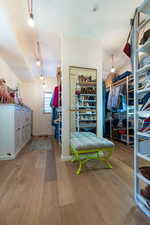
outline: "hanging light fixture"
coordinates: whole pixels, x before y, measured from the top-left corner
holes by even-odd
[[[28,0],[28,14],[29,12],[28,24],[30,27],[34,27],[34,21],[33,8],[33,0]]]
[[[114,55],[112,55],[112,62],[111,73],[114,73],[116,70],[114,66]]]
[[[45,80],[42,85],[45,90],[46,86]]]
[[[44,80],[44,77],[41,73],[40,78],[40,80]]]
[[[37,58],[36,63],[37,66],[40,66],[41,64],[40,60]]]
[[[35,54],[36,60],[36,64],[37,66],[41,66],[42,63],[40,62],[42,61],[41,58],[40,44],[38,40],[36,43],[36,50]]]

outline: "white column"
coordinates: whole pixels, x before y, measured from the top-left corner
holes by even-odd
[[[62,35],[61,39],[61,43],[62,77],[62,159],[66,159],[65,160],[69,159],[70,153],[69,141],[70,133],[69,135],[70,130],[69,119],[70,115],[69,110],[69,66],[73,66],[98,69],[97,70],[97,135],[102,137],[103,133],[103,109],[102,86],[102,57],[101,42],[98,40],[89,39],[83,38],[69,37],[64,35]]]

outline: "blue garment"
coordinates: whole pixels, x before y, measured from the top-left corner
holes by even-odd
[[[124,79],[126,77],[131,75],[133,73],[129,71],[126,71],[126,72],[120,75],[113,79],[112,80],[113,84],[114,83],[117,81]]]

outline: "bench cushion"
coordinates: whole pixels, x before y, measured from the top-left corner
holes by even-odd
[[[109,148],[114,147],[114,144],[110,141],[102,137],[98,137],[94,134],[90,132],[73,132],[71,135],[71,146],[75,149],[79,151],[86,150],[97,150],[103,148]]]

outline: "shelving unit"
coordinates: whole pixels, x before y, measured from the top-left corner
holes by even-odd
[[[80,84],[77,80],[76,87],[76,92],[78,88],[79,89],[82,90],[83,87],[87,87],[92,88],[93,92],[95,92],[95,93],[91,94],[92,93],[81,93],[75,96],[76,107],[78,111],[76,113],[76,129],[78,132],[83,131],[85,131],[85,129],[88,129],[89,131],[95,129],[96,132],[96,130],[96,82],[80,82]],[[88,111],[84,112],[84,115],[81,110],[84,109],[88,109],[93,111]],[[92,99],[92,100],[90,99],[91,97]]]
[[[141,143],[144,143],[144,141],[150,140],[150,133],[146,132],[142,132],[139,128],[139,118],[144,117],[142,118],[146,118],[150,117],[150,112],[146,111],[140,111],[139,103],[139,99],[141,95],[146,94],[150,92],[150,88],[145,88],[141,89],[140,90],[138,85],[141,75],[145,76],[147,72],[150,68],[149,64],[141,68],[139,66],[139,52],[143,52],[148,55],[150,54],[150,40],[147,41],[144,45],[139,47],[139,34],[143,28],[150,23],[150,18],[146,19],[144,23],[140,24],[140,20],[141,14],[145,14],[145,13],[150,15],[150,2],[149,0],[145,0],[143,4],[136,10],[133,31],[133,61],[134,83],[134,128],[135,132],[134,137],[134,188],[134,194],[136,203],[143,213],[150,218],[150,206],[148,203],[148,199],[144,198],[141,193],[142,184],[145,186],[150,184],[150,180],[143,176],[140,172],[140,160],[138,159],[143,159],[149,166],[150,158],[150,148],[146,149],[142,147]]]
[[[127,105],[126,110],[122,111],[111,112],[111,115],[109,119],[110,121],[110,136],[111,138],[125,143],[129,145],[133,145],[134,135],[132,131],[134,131],[134,127],[130,125],[130,121],[131,123],[133,121],[134,111],[134,105],[129,103],[132,101],[132,103],[134,99],[129,96],[131,95],[129,94],[134,93],[134,89],[129,89],[129,85],[130,85],[132,81],[133,84],[133,76],[130,75],[130,76],[118,81],[114,83],[109,87],[110,89],[116,87],[124,85],[126,86],[126,99]],[[113,125],[113,118],[116,113],[118,119],[121,120],[126,120],[126,127],[119,127],[115,128]],[[120,135],[120,138],[117,133],[116,135],[114,134],[118,131],[119,133],[119,130],[123,130],[126,131],[124,135]]]

